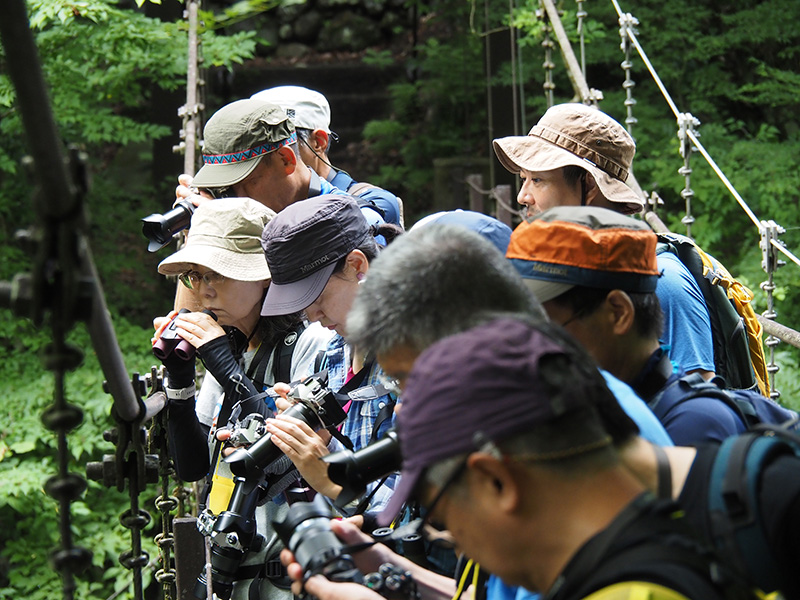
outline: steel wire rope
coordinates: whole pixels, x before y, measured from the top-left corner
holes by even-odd
[[[758,218],[721,170],[713,159],[693,133],[687,132],[689,138],[709,164],[726,187],[759,230],[761,226]],[[628,37],[635,47],[638,53],[676,118],[681,114],[644,50],[633,32],[629,27],[626,32]],[[627,13],[623,13],[617,0],[611,0],[620,19]]]

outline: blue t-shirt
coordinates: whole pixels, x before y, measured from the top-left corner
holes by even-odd
[[[671,358],[685,370],[689,372],[699,369],[715,372],[711,323],[708,310],[701,291],[694,278],[678,257],[669,252],[663,252],[657,255],[658,268],[663,274],[658,280],[656,292],[664,314],[664,330],[661,340],[662,344],[669,345]]]
[[[601,369],[607,385],[618,401],[620,405],[629,417],[636,423],[640,430],[640,436],[650,442],[662,446],[673,446],[673,441],[664,426],[647,405],[645,401],[641,399],[631,387],[607,372]]]

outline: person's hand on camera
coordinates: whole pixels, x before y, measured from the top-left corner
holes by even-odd
[[[383,596],[361,584],[345,582],[346,583],[332,582],[321,575],[315,575],[307,580],[303,588],[308,594],[321,600],[382,600]]]
[[[289,576],[293,581],[292,588],[293,594],[299,594],[304,590],[322,600],[376,600],[383,597],[360,584],[331,582],[321,575],[311,577],[303,584],[303,569],[289,549],[283,549],[280,556],[282,564],[286,567]],[[376,544],[353,554],[354,564],[363,573],[376,572],[381,564],[388,562],[396,564],[406,561],[382,544]],[[342,520],[331,520],[331,531],[348,547],[370,542],[372,538],[361,531],[356,523],[360,521],[356,517]]]
[[[206,191],[192,187],[193,177],[187,174],[181,174],[178,178],[179,185],[177,186],[175,191],[176,195],[176,203],[181,200],[188,200],[195,206],[199,206],[203,203],[211,200],[214,198]]]
[[[292,406],[293,402],[289,397],[292,388],[288,383],[278,382],[273,385],[272,390],[276,395],[274,399],[278,414],[283,412]]]
[[[330,434],[326,432],[328,439],[324,439],[307,424],[299,419],[280,414],[277,418],[266,420],[267,432],[272,435],[272,441],[292,462],[311,487],[329,498],[336,498],[341,491],[341,487],[333,483],[328,476],[327,471],[328,465],[320,459],[329,453],[327,444]]]

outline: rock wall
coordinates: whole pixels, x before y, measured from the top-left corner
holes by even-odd
[[[309,0],[305,3],[290,4],[268,11],[239,24],[239,28],[256,31],[268,44],[259,46],[257,57],[232,71],[218,71],[208,74],[208,114],[223,104],[252,94],[266,88],[279,85],[301,85],[322,92],[331,104],[332,128],[340,137],[331,150],[332,162],[358,179],[367,180],[381,167],[362,136],[364,126],[369,120],[390,118],[392,111],[389,85],[406,77],[405,59],[412,51],[415,16],[404,4],[404,0]],[[387,57],[379,66],[363,62],[368,51],[381,52]],[[220,11],[224,6],[209,7]]]

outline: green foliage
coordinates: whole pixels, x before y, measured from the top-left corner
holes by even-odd
[[[88,166],[94,181],[84,202],[89,218],[88,235],[128,372],[147,372],[154,361],[150,353],[151,319],[171,307],[174,284],[156,275],[156,264],[168,253],[148,254],[139,219],[148,214],[163,211],[171,204],[171,195],[158,190],[150,173],[153,141],[165,137],[178,141],[177,130],[160,123],[154,92],[178,90],[184,85],[187,50],[186,25],[149,18],[141,11],[122,8],[113,0],[29,0],[29,17],[52,102],[54,117],[63,140],[80,144],[89,156]],[[43,492],[45,481],[57,473],[55,434],[45,429],[40,419],[44,409],[53,403],[54,379],[38,359],[49,342],[46,318],[43,330],[0,309],[0,393],[5,400],[0,404],[0,530],[0,598],[41,600],[61,597],[61,580],[49,564],[48,553],[59,544],[58,504]],[[118,555],[130,547],[130,534],[119,522],[119,516],[128,506],[127,494],[90,481],[86,493],[71,507],[73,542],[94,551],[92,567],[79,579],[75,597],[91,599],[129,598],[130,574],[119,564]],[[0,240],[0,280],[35,267],[35,253],[11,242],[15,231],[38,223],[32,207],[33,177],[18,166],[28,151],[18,109],[19,101],[4,67],[12,57],[0,54]],[[113,399],[102,391],[103,376],[84,325],[77,325],[68,337],[71,344],[85,352],[83,364],[65,377],[66,398],[84,411],[84,422],[68,435],[69,471],[82,475],[87,461],[101,460],[103,454],[113,454],[114,447],[103,439],[103,431],[115,425],[109,415]],[[206,64],[231,67],[251,56],[256,44],[254,32],[241,32],[221,40],[213,30],[201,32]],[[157,553],[151,538],[157,533],[158,521],[143,531],[143,544],[152,561],[145,569],[146,583],[152,580]],[[154,514],[154,487],[141,496],[141,505]],[[168,110],[177,125],[173,107]]]
[[[0,312],[0,324],[8,334],[0,347],[0,393],[6,400],[0,409],[3,424],[0,428],[0,526],[5,533],[0,544],[0,587],[0,599],[26,597],[34,600],[61,597],[60,579],[48,564],[48,553],[59,544],[57,503],[43,492],[44,482],[57,473],[55,434],[44,428],[41,418],[42,411],[53,403],[54,379],[52,374],[44,370],[37,357],[49,342],[46,332],[35,329],[29,321],[16,319],[5,310]],[[75,544],[93,550],[93,561],[88,573],[79,579],[76,597],[95,599],[107,598],[130,583],[130,576],[118,561],[119,554],[131,546],[129,532],[119,524],[118,517],[128,506],[127,494],[90,482],[88,489],[80,500],[72,505],[72,531]],[[86,353],[84,364],[66,376],[66,399],[81,408],[84,414],[83,423],[68,435],[69,471],[82,475],[87,461],[101,460],[103,453],[113,453],[113,446],[103,441],[102,432],[114,425],[110,417],[112,398],[102,391],[102,374],[85,328],[81,326],[71,332],[69,342]],[[148,350],[150,331],[121,320],[116,323],[117,335],[129,369],[143,373],[153,362]],[[144,548],[154,558],[158,555],[152,540],[155,524],[144,531]],[[154,514],[154,488],[141,498],[142,506]],[[146,569],[148,581],[152,575],[152,567]]]
[[[200,11],[200,17],[204,25],[204,28],[208,30],[215,30],[233,26],[256,15],[280,6],[289,6],[295,4],[303,4],[305,0],[240,0],[226,7],[219,13],[215,13],[211,11]]]
[[[485,155],[485,88],[482,76],[482,40],[464,26],[469,7],[462,2],[444,2],[427,6],[426,27],[438,33],[425,38],[417,47],[414,58],[409,61],[407,69],[415,74],[410,81],[390,85],[393,109],[391,118],[367,123],[363,134],[382,154],[380,174],[373,178],[375,183],[393,190],[408,201],[407,210],[413,214],[430,207],[423,204],[432,198],[434,159],[442,157]],[[378,62],[384,58],[379,55],[368,55],[367,61]]]
[[[394,61],[390,51],[384,50],[367,49],[362,60],[367,65],[383,68],[393,65]]]

